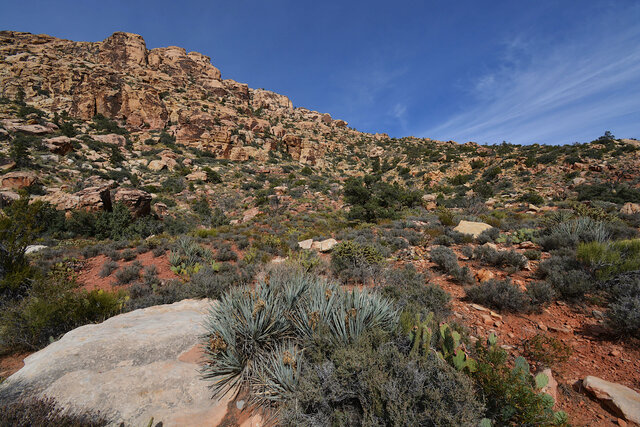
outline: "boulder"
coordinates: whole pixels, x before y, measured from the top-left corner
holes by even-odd
[[[114,195],[114,201],[117,203],[122,203],[127,206],[134,217],[142,217],[150,214],[151,210],[151,202],[152,198],[151,194],[141,190],[128,188],[118,188]]]
[[[3,172],[8,171],[12,169],[16,166],[16,163],[12,161],[0,161],[0,172]]]
[[[149,170],[157,172],[167,167],[166,161],[162,160],[151,160],[147,166]]]
[[[106,210],[110,211],[112,208],[109,186],[95,186],[93,187],[88,187],[78,192],[74,193],[75,198],[77,198],[76,205],[72,209],[80,209],[90,211]]]
[[[594,376],[587,376],[582,383],[585,388],[606,405],[618,415],[622,416],[627,420],[640,424],[640,394],[630,388],[620,384],[610,382]]]
[[[107,134],[105,135],[91,135],[91,138],[97,141],[113,145],[120,146],[124,146],[126,142],[126,138],[124,136],[117,134]]]
[[[207,176],[206,172],[202,171],[196,171],[186,175],[186,179],[189,181],[205,181],[207,180]]]
[[[28,245],[25,249],[25,254],[29,254],[38,252],[44,249],[48,247],[44,245]]]
[[[632,215],[635,214],[640,213],[640,204],[627,202],[629,203],[624,204],[620,211],[620,213],[628,215]]]
[[[425,202],[435,202],[437,198],[437,195],[435,194],[426,194],[422,196],[422,200]]]
[[[13,189],[20,189],[24,188],[29,187],[37,182],[37,178],[36,174],[32,172],[22,171],[14,171],[0,176],[0,187],[4,188]]]
[[[102,323],[86,325],[67,333],[58,341],[26,358],[24,367],[0,385],[0,398],[22,393],[53,398],[62,408],[98,412],[110,418],[110,425],[147,426],[151,418],[165,426],[217,426],[223,422],[231,399],[230,394],[221,400],[211,399],[210,383],[201,379],[199,366],[202,356],[200,342],[204,329],[202,325],[211,304],[210,300],[185,300],[173,304],[150,307],[115,316]]]
[[[548,394],[552,397],[557,405],[557,393],[558,383],[554,378],[552,372],[550,368],[546,368],[541,372],[547,376],[548,380],[549,380],[546,386],[542,388],[541,392]]]
[[[249,209],[243,213],[243,217],[242,222],[246,222],[251,220],[252,219],[260,213],[260,211],[258,207],[254,207],[254,208]]]
[[[472,235],[474,238],[479,236],[483,231],[493,228],[491,225],[485,223],[461,220],[459,224],[453,230],[463,234]]]
[[[332,238],[321,241],[317,242],[313,242],[311,248],[323,252],[325,252],[329,251],[339,243],[334,239]]]
[[[587,180],[583,177],[577,177],[572,180],[573,185],[580,185],[585,183],[586,181]]]
[[[154,204],[154,208],[155,212],[159,217],[163,217],[167,215],[169,211],[168,207],[165,203],[159,202],[158,202]]]
[[[309,239],[302,241],[298,242],[298,246],[302,249],[309,250],[311,249],[313,243],[313,239]]]
[[[51,153],[62,155],[65,155],[73,150],[72,142],[76,140],[65,136],[57,136],[59,137],[49,138],[43,141],[44,145],[48,148]]]
[[[476,279],[481,283],[489,280],[494,278],[495,277],[494,273],[489,270],[485,268],[478,270],[475,274]]]

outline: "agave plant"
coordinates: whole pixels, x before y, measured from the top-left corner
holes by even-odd
[[[206,325],[205,347],[206,361],[203,371],[203,378],[213,381],[211,387],[215,396],[220,397],[231,391],[248,391],[253,401],[264,408],[282,400],[296,385],[300,367],[299,359],[306,346],[319,330],[327,331],[334,342],[347,343],[355,339],[368,329],[375,327],[391,330],[396,325],[397,313],[391,302],[375,293],[365,290],[344,291],[336,284],[298,271],[277,272],[259,282],[254,288],[240,287],[228,291],[210,311]]]

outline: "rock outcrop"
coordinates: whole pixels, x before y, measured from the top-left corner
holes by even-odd
[[[19,171],[10,172],[0,176],[0,188],[13,189],[20,189],[24,188],[29,187],[37,182],[37,177],[35,173],[31,172]]]
[[[594,376],[587,376],[582,382],[584,387],[607,406],[619,415],[623,416],[627,420],[635,423],[640,424],[640,394],[626,386],[610,382]]]
[[[268,154],[282,143],[285,150],[302,163],[315,164],[328,149],[318,136],[340,132],[344,134],[357,133],[346,128],[346,122],[332,119],[330,115],[295,107],[287,96],[261,89],[251,89],[245,84],[222,79],[220,70],[213,65],[209,57],[197,52],[186,52],[183,48],[172,46],[148,50],[143,38],[136,34],[117,32],[100,42],[75,42],[48,36],[10,31],[0,31],[0,95],[13,99],[22,91],[29,104],[50,113],[66,111],[74,117],[89,120],[97,114],[116,120],[133,132],[165,129],[180,143],[214,153],[216,157],[242,161],[251,158],[268,160]],[[51,123],[4,123],[7,130],[38,135],[52,132],[57,127]],[[113,144],[124,145],[124,137],[94,135],[94,139]],[[289,141],[283,141],[287,133],[294,133]]]
[[[82,326],[66,334],[58,341],[26,358],[24,367],[0,385],[0,393],[4,399],[20,394],[52,397],[62,408],[73,408],[80,411],[99,411],[103,415],[109,417],[113,426],[123,423],[133,426],[147,425],[153,416],[155,423],[162,422],[164,426],[215,426],[220,424],[226,415],[230,397],[212,401],[208,383],[200,378],[199,363],[201,359],[200,338],[204,331],[202,324],[211,302],[207,300],[185,300],[174,304],[156,306],[127,313],[113,317],[100,324]]]
[[[118,188],[114,195],[114,202],[119,203],[123,203],[130,211],[132,215],[136,218],[149,215],[151,211],[151,202],[152,198],[151,194],[141,190],[126,188]]]

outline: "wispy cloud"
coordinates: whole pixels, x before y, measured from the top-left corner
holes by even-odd
[[[591,34],[557,44],[548,44],[529,39],[523,34],[515,36],[504,44],[502,58],[492,70],[478,75],[468,83],[471,101],[457,114],[438,125],[419,133],[424,137],[495,143],[504,140],[516,143],[567,143],[592,139],[608,129],[621,136],[640,137],[640,27],[636,24],[625,26],[611,26],[603,22],[590,28]],[[635,16],[640,9],[634,7]]]

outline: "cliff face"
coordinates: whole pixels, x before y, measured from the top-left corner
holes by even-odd
[[[295,160],[313,164],[321,162],[324,153],[349,137],[360,134],[347,128],[343,120],[334,120],[328,115],[294,107],[289,98],[266,90],[254,89],[232,80],[223,80],[219,69],[212,65],[209,57],[173,46],[148,50],[141,35],[117,32],[101,42],[77,42],[28,33],[1,31],[0,36],[0,96],[15,99],[22,91],[28,104],[50,113],[66,111],[73,117],[87,120],[98,114],[120,121],[133,133],[164,129],[174,135],[178,142],[212,152],[218,157],[237,160],[268,158],[268,152],[282,143]]]

